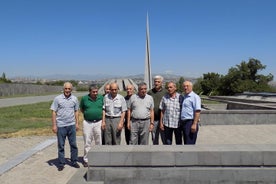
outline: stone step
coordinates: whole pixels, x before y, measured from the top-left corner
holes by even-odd
[[[170,167],[172,168],[164,167],[97,167],[88,170],[87,175],[87,181],[98,181],[107,184],[111,183],[114,184],[181,184],[204,184],[208,183],[217,184],[228,184],[241,183],[256,184],[260,183],[265,184],[271,184],[276,182],[276,167],[226,167],[228,168],[222,167]]]
[[[154,167],[176,167],[199,166],[222,166],[220,167],[229,166],[276,166],[276,144],[265,144],[263,145],[180,145],[141,145],[137,146],[131,145],[107,146],[108,145],[100,146],[93,146],[88,155],[89,165],[93,167],[101,167],[105,166],[110,167],[139,167],[143,166]]]
[[[219,145],[151,145],[143,146],[145,145],[135,146],[131,145],[119,146],[93,146],[88,155],[89,165],[87,173],[87,181],[110,183],[118,184],[131,183],[135,184],[139,183],[143,184],[181,183],[194,183],[198,184],[213,183],[276,183],[276,144],[256,145]]]

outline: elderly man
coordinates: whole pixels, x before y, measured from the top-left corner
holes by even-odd
[[[181,119],[181,123],[183,134],[184,140],[184,144],[195,144],[196,142],[198,131],[198,123],[200,118],[201,106],[201,100],[199,96],[195,93],[193,91],[193,86],[192,82],[188,81],[184,81],[183,85],[184,93],[184,99],[182,104]]]
[[[154,88],[148,91],[148,94],[152,96],[154,101],[154,128],[152,132],[152,140],[154,145],[158,145],[159,143],[159,133],[161,138],[163,144],[165,144],[165,140],[164,131],[160,130],[159,123],[160,125],[160,112],[159,105],[162,98],[166,93],[166,90],[162,87],[163,83],[163,77],[159,75],[158,75],[154,77]]]
[[[92,145],[92,141],[94,140],[96,145],[102,145],[101,127],[102,121],[102,114],[103,100],[103,96],[99,94],[98,93],[98,87],[95,85],[90,85],[89,88],[89,94],[82,97],[80,104],[80,109],[84,116],[83,125],[84,150],[83,163],[83,167],[88,167],[88,158],[87,158],[89,150],[90,150]]]
[[[110,93],[104,96],[103,114],[102,123],[102,127],[105,131],[105,144],[108,145],[120,145],[121,141],[121,131],[123,127],[124,122],[125,112],[127,111],[127,107],[126,102],[123,96],[119,94],[118,93],[118,87],[117,83],[111,83],[110,86]]]
[[[138,93],[131,96],[131,97],[128,104],[128,127],[131,131],[131,144],[136,145],[148,145],[149,143],[149,132],[153,131],[154,125],[154,110],[153,112],[154,105],[153,98],[145,92],[147,92],[147,84],[145,83],[140,83],[138,86]]]
[[[131,144],[130,143],[130,133],[131,133],[127,126],[128,114],[127,112],[125,115],[124,125],[125,135],[125,140],[127,145]],[[125,97],[125,98],[127,105],[128,105],[130,97],[133,95],[134,91],[134,86],[132,84],[128,84],[126,88],[127,94]]]
[[[179,124],[180,118],[180,116],[182,97],[179,93],[176,92],[177,88],[175,83],[171,81],[172,82],[168,82],[167,88],[168,92],[161,100],[160,105],[159,107],[161,111],[160,120],[160,129],[164,131],[165,135],[166,142],[167,146],[172,144],[172,140],[173,134],[174,133],[177,146],[182,144],[182,138],[181,129]]]
[[[52,131],[57,134],[58,150],[58,160],[59,162],[58,167],[58,171],[62,171],[66,162],[65,157],[65,151],[64,147],[66,138],[67,137],[69,142],[70,148],[72,166],[76,168],[80,167],[78,163],[78,151],[76,139],[76,132],[79,128],[78,117],[79,103],[77,97],[71,94],[73,87],[70,82],[65,82],[63,88],[63,93],[54,98],[50,108],[52,111]]]

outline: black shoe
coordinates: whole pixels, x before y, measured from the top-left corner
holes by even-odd
[[[58,169],[58,171],[62,171],[64,168],[64,166],[59,166]]]
[[[87,162],[83,162],[83,167],[88,167],[88,163]]]
[[[79,164],[76,162],[77,163],[73,163],[72,166],[76,168],[80,168]]]

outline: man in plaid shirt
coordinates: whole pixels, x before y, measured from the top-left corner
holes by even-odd
[[[172,140],[173,134],[173,132],[175,136],[175,140],[177,145],[181,145],[182,143],[182,135],[181,130],[179,125],[181,108],[181,99],[180,101],[181,95],[175,91],[177,91],[177,89],[176,84],[173,82],[169,82],[167,86],[168,93],[161,99],[160,105],[159,107],[161,111],[160,118],[160,129],[164,131],[166,143],[167,145],[171,145],[172,144]]]

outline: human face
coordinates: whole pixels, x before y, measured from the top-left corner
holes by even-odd
[[[127,95],[130,96],[133,94],[133,86],[130,85],[126,87],[128,88],[126,89],[127,91]]]
[[[176,87],[174,83],[168,83],[167,89],[170,96],[174,95],[176,92]]]
[[[90,93],[90,97],[93,99],[95,99],[97,97],[98,93],[98,89],[92,89],[88,92]]]
[[[106,85],[104,91],[105,91],[105,95],[106,94],[110,93],[110,85]]]
[[[66,83],[64,86],[63,91],[65,96],[68,97],[71,95],[72,89],[72,85],[70,83]]]
[[[185,81],[183,84],[183,90],[185,94],[189,94],[192,90],[192,86],[191,82]]]
[[[145,96],[147,92],[147,86],[145,85],[143,85],[139,87],[138,91],[138,95],[141,97],[145,97]]]
[[[118,86],[116,84],[112,84],[110,87],[110,91],[111,95],[113,98],[116,97],[116,96],[118,92]]]
[[[155,79],[154,82],[155,89],[159,90],[159,88],[160,90],[162,86],[162,82],[161,79]]]

